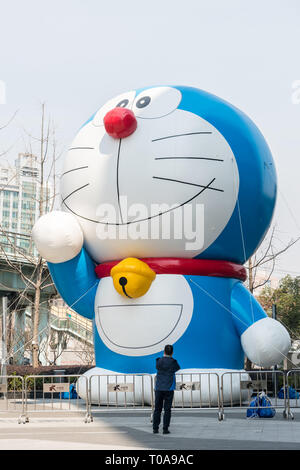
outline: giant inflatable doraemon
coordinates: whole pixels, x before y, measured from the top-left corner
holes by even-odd
[[[213,95],[195,88],[180,86],[157,86],[124,93],[107,102],[80,129],[67,154],[61,180],[61,210],[47,214],[38,220],[33,230],[34,240],[41,255],[47,260],[53,280],[62,298],[78,313],[93,320],[96,366],[87,374],[124,373],[155,373],[155,360],[167,343],[172,344],[182,372],[212,371],[218,373],[243,369],[245,355],[256,364],[267,367],[282,361],[290,346],[290,336],[280,323],[268,317],[243,283],[246,278],[244,264],[261,243],[272,219],[276,196],[276,174],[271,153],[261,133],[250,119],[235,107]]]

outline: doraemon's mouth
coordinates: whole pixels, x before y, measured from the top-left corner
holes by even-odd
[[[123,348],[127,350],[132,350],[132,355],[138,354],[138,351],[134,352],[134,350],[145,349],[150,348],[166,341],[176,328],[182,316],[183,304],[133,304],[131,305],[101,305],[97,307],[96,323],[101,339],[110,347]]]
[[[153,215],[150,214],[148,217],[138,218],[134,220],[123,222],[110,222],[92,219],[84,216],[71,209],[66,202],[69,196],[66,197],[62,200],[62,204],[71,212],[75,215],[83,219],[93,223],[106,225],[113,226],[125,226],[131,224],[143,222],[173,211],[191,202],[203,193],[207,189],[220,192],[224,192],[224,190],[210,186],[216,181],[214,177],[207,185],[203,185],[182,181],[174,179],[155,176],[151,178],[164,181],[176,182],[174,183],[184,184],[196,187],[201,188],[196,194],[191,197],[184,202],[179,204],[174,204],[174,206],[165,210],[163,210]],[[78,190],[83,189],[89,185],[87,184],[82,187],[78,188]],[[122,214],[121,210],[119,214]],[[121,220],[123,220],[122,217],[121,215]]]

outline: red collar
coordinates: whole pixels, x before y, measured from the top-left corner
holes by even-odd
[[[150,268],[158,274],[171,274],[192,275],[209,276],[218,277],[233,278],[245,281],[247,277],[246,270],[242,265],[226,261],[220,260],[192,259],[176,258],[138,258],[148,264]],[[110,272],[113,266],[119,263],[120,259],[116,261],[111,261],[102,263],[96,266],[95,271],[97,277],[101,278],[110,276]]]

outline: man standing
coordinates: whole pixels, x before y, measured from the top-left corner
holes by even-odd
[[[155,390],[155,408],[153,418],[153,433],[158,433],[159,425],[160,424],[162,408],[164,407],[163,428],[163,434],[170,434],[169,427],[171,416],[171,408],[174,394],[175,384],[175,372],[180,369],[178,362],[172,357],[173,353],[173,345],[166,345],[164,349],[164,356],[156,359],[156,366],[157,372]]]

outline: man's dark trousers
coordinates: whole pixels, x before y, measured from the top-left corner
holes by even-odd
[[[155,390],[155,408],[153,416],[153,429],[158,430],[161,418],[162,409],[164,406],[163,427],[164,431],[168,429],[170,423],[171,415],[171,409],[174,393],[174,391],[163,391]]]

